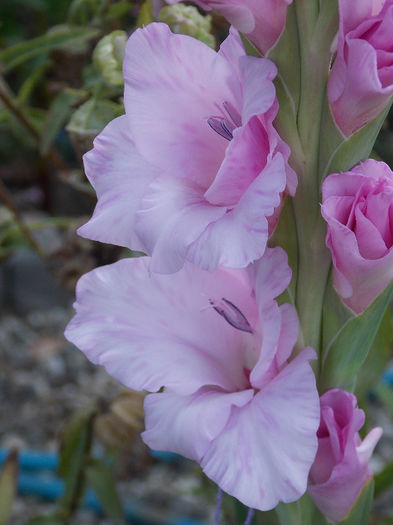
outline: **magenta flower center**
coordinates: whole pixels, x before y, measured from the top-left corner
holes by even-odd
[[[227,101],[222,103],[223,111],[223,115],[219,116],[211,116],[207,121],[210,127],[217,133],[228,141],[232,140],[233,136],[233,131],[242,124],[241,119],[241,115],[231,103]]]

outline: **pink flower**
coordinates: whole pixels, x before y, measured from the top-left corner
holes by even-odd
[[[194,0],[194,3],[206,10],[216,10],[226,17],[229,22],[241,32],[245,34],[264,55],[276,42],[280,36],[285,26],[288,5],[292,3],[292,0]],[[170,4],[179,2],[181,0],[165,0]]]
[[[319,401],[314,375],[308,361],[316,357],[314,351],[308,347],[290,361],[293,347],[297,339],[298,322],[294,308],[287,304],[278,307],[275,298],[288,286],[291,276],[285,253],[281,248],[267,249],[263,258],[249,269],[239,270],[217,269],[213,272],[205,272],[188,263],[178,273],[169,275],[149,274],[149,258],[124,259],[110,266],[99,268],[82,277],[77,288],[76,315],[67,327],[66,337],[80,348],[93,363],[103,365],[109,373],[131,389],[153,391],[145,400],[146,429],[142,437],[151,448],[176,452],[199,462],[206,474],[226,491],[250,507],[266,510],[275,507],[279,500],[289,502],[298,499],[306,489],[308,474],[317,449],[316,433],[319,423]],[[164,386],[164,392],[154,394]]]
[[[337,125],[345,136],[349,136],[378,115],[388,105],[393,93],[393,0],[339,0],[339,11],[340,17],[337,52],[328,83],[328,94],[333,114]]]
[[[152,256],[152,270],[162,273],[176,272],[186,260],[210,271],[220,264],[229,267],[245,267],[263,254],[268,236],[268,219],[280,204],[281,195],[285,188],[293,195],[296,187],[296,174],[288,167],[289,148],[280,138],[272,124],[278,105],[272,80],[276,74],[276,67],[267,59],[246,56],[238,34],[233,31],[217,53],[201,42],[188,36],[172,34],[166,24],[153,24],[137,31],[129,39],[124,63],[126,115],[112,121],[95,140],[94,147],[84,158],[86,172],[98,195],[98,203],[92,219],[78,231],[83,236],[144,251]]]
[[[334,283],[337,291],[347,305],[356,313],[363,311],[384,289],[393,278],[393,173],[385,163],[369,159],[348,172],[333,174],[327,177],[322,186],[323,203],[322,214],[328,225],[326,243],[331,252],[334,266]]]
[[[357,407],[356,396],[339,389],[332,389],[321,396],[321,421],[318,433],[318,452],[314,463],[311,469],[308,491],[314,502],[325,516],[333,522],[341,521],[351,509],[365,484],[372,476],[368,462],[377,443],[382,434],[382,429],[378,427],[371,430],[362,443],[358,430],[363,426],[365,417],[364,412]]]

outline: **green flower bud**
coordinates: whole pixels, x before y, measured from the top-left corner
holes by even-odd
[[[166,23],[174,33],[179,33],[191,36],[203,42],[214,49],[216,45],[214,36],[211,33],[212,17],[209,15],[205,16],[201,15],[195,7],[191,6],[187,6],[181,3],[165,6],[160,12],[158,17],[159,21]]]
[[[124,52],[127,39],[127,34],[123,31],[119,30],[115,30],[101,39],[96,46],[93,53],[93,61],[94,65],[106,82],[115,86],[119,86],[123,85],[122,64],[124,56]]]

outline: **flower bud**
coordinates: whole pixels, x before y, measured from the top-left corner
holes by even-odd
[[[362,489],[372,476],[369,460],[376,445],[382,434],[382,429],[377,427],[370,431],[362,442],[358,432],[363,425],[365,417],[363,411],[357,407],[357,401],[354,395],[339,389],[333,389],[322,395],[320,399],[321,407],[321,422],[317,433],[318,439],[318,451],[313,465],[310,472],[308,492],[319,509],[330,521],[335,522],[341,521],[350,511],[359,496]]]
[[[174,33],[189,35],[205,43],[210,47],[215,48],[216,43],[214,37],[211,33],[211,25],[212,19],[210,15],[202,16],[195,7],[185,5],[179,2],[179,4],[167,6],[162,9],[159,14],[159,20],[169,25],[169,26]]]
[[[122,72],[122,64],[124,56],[124,52],[127,39],[127,35],[124,31],[116,30],[105,36],[99,41],[94,50],[93,55],[93,61],[94,65],[106,82],[115,86],[122,86],[124,82]]]

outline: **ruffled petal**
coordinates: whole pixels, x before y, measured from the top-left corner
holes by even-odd
[[[177,393],[189,394],[206,385],[213,385],[228,390],[242,389],[248,384],[243,370],[243,352],[253,336],[234,328],[212,308],[210,300],[225,298],[234,304],[253,322],[257,318],[256,307],[251,295],[252,289],[245,271],[235,271],[218,270],[212,273],[202,271],[188,264],[181,271],[173,275],[150,274],[148,257],[136,259],[124,259],[112,265],[99,268],[82,277],[77,288],[76,315],[66,329],[66,337],[80,348],[93,363],[103,365],[111,375],[127,386],[137,390],[157,391],[164,385]]]
[[[223,102],[227,101],[236,107],[236,99],[229,86],[234,72],[226,59],[198,40],[184,35],[171,33],[167,25],[155,23],[134,32],[127,43],[124,65],[126,114],[132,128],[133,138],[139,151],[168,174],[192,180],[206,189],[214,178],[222,161],[228,143],[225,139],[213,131],[208,124],[207,120],[219,112]]]
[[[212,443],[201,462],[204,472],[225,491],[250,507],[265,511],[274,508],[280,500],[287,503],[298,499],[306,490],[308,474],[317,449],[317,440],[316,433],[319,423],[319,398],[316,388],[314,375],[307,360],[315,356],[313,351],[305,350],[299,356],[283,369],[281,373],[254,397],[253,401],[241,408],[234,408],[228,423],[222,432]]]
[[[156,450],[163,450],[180,454],[188,458],[200,462],[210,444],[220,433],[225,426],[231,413],[232,407],[241,407],[248,403],[253,397],[253,390],[245,390],[240,392],[228,393],[210,389],[205,389],[190,396],[181,396],[171,393],[151,394],[145,398],[145,421],[146,431],[142,434],[142,438],[148,446]]]
[[[281,155],[277,154],[265,167],[261,174],[252,182],[235,207],[216,222],[210,224],[196,241],[190,245],[187,255],[187,259],[197,265],[207,270],[212,270],[218,265],[241,268],[262,256],[265,250],[268,236],[268,223],[267,218],[273,214],[274,210],[280,203],[280,193],[285,189],[286,179],[284,162]]]
[[[211,204],[225,206],[233,206],[237,204],[250,185],[261,172],[265,166],[270,150],[269,140],[265,129],[259,119],[255,117],[244,126],[235,130],[232,140],[227,149],[225,158],[220,168],[214,181],[205,194],[205,197]]]
[[[201,188],[192,183],[180,178],[161,176],[153,181],[140,204],[139,212],[136,218],[136,232],[144,241],[147,248],[147,253],[152,256],[151,267],[152,271],[163,273],[173,273],[181,269],[184,263],[188,248],[201,234],[210,223],[220,219],[226,212],[226,207],[213,206],[205,200]]]
[[[94,149],[85,154],[84,161],[86,175],[97,193],[98,201],[92,218],[78,230],[79,235],[90,239],[115,244],[137,250],[145,250],[144,244],[134,232],[135,215],[142,197],[148,185],[157,175],[158,171],[139,155],[131,138],[126,117],[122,116],[110,122],[94,141]]]

